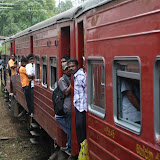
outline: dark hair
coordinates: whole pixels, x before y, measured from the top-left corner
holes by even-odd
[[[67,62],[67,65],[72,62],[75,63],[76,66],[78,66],[78,60],[74,58],[73,59],[69,59]]]
[[[70,56],[62,56],[61,59],[63,59],[64,58],[67,62],[70,58]]]
[[[15,54],[13,53],[11,53],[11,57],[13,54],[15,58]]]
[[[21,60],[21,62],[26,62],[27,64],[27,59],[23,56]]]
[[[30,58],[33,58],[33,54],[31,52],[27,57],[28,61]]]

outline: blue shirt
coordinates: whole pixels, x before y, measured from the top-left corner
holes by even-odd
[[[82,68],[80,68],[74,75],[74,96],[73,103],[75,107],[76,107],[79,112],[87,111],[87,106],[86,91],[86,74],[84,73]]]

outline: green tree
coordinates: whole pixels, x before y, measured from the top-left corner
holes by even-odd
[[[59,13],[63,12],[73,7],[72,1],[71,0],[66,0],[65,2],[63,1],[60,2],[60,6],[59,6],[59,4],[58,4],[58,7],[56,8],[56,12],[58,15]],[[60,8],[59,8],[60,7]]]
[[[57,13],[56,12],[55,0],[21,0],[17,1],[13,0],[3,0],[3,3],[9,3],[9,2],[14,4],[13,9],[0,9],[0,35],[6,36],[10,36],[16,34],[16,33],[25,29],[35,24],[53,16]]]
[[[63,12],[73,7],[73,5],[71,1],[72,0],[67,0],[64,2],[65,1],[61,1],[60,5],[61,9],[61,12]]]

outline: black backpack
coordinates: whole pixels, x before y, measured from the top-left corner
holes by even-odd
[[[52,98],[52,102],[53,100],[55,114],[60,116],[65,115],[63,108],[63,107],[65,96],[64,92],[61,91],[58,85],[57,84],[57,88],[55,88],[54,92],[53,90]],[[68,78],[67,80],[66,75],[63,75],[63,77],[69,87],[70,83],[68,82]]]

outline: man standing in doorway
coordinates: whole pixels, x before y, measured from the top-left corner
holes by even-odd
[[[25,97],[29,113],[29,114],[32,118],[33,114],[33,110],[31,106],[31,90],[29,86],[29,80],[26,72],[26,68],[25,67],[27,63],[27,59],[24,57],[22,57],[21,62],[21,66],[19,71],[20,75],[21,83],[22,87]]]
[[[29,84],[31,91],[31,105],[32,111],[34,111],[33,106],[34,103],[33,102],[34,90],[33,92],[34,86],[35,72],[35,70],[34,57],[32,53],[30,54],[29,54],[27,58],[28,60],[28,64],[26,66],[26,72],[29,79],[30,85]],[[30,116],[33,116],[33,112],[32,115]]]
[[[74,96],[73,103],[75,107],[75,113],[76,131],[78,141],[79,149],[80,151],[80,143],[82,143],[86,138],[86,116],[87,108],[86,91],[86,75],[83,70],[82,68],[78,69],[78,63],[77,59],[71,59],[67,62],[69,71],[70,72],[74,75]]]
[[[8,63],[9,66],[7,67],[10,67],[11,72],[11,76],[16,74],[16,68],[17,66],[15,64],[15,57],[14,53],[11,53],[11,58]]]

